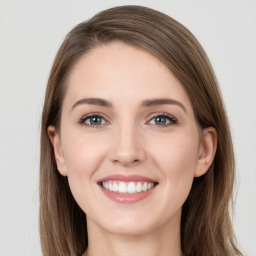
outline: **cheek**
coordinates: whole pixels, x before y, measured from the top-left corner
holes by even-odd
[[[108,164],[103,161],[109,160],[106,157],[109,151],[109,147],[111,146],[111,136],[104,134],[90,135],[79,132],[73,134],[63,138],[63,147],[65,150],[65,157],[68,173],[68,179],[70,188],[74,198],[83,211],[92,219],[96,221],[107,218],[106,217],[109,212],[103,213],[102,208],[106,207],[107,209],[109,202],[101,201],[102,198],[97,194],[98,188],[96,188],[95,180],[98,176],[98,172],[104,172],[107,168]],[[120,216],[119,212],[114,216]],[[101,204],[97,203],[101,202]]]
[[[88,136],[88,134],[82,134],[78,131],[77,134],[73,133],[72,135],[67,136],[64,140],[63,146],[64,150],[64,154],[67,166],[68,176],[75,175],[83,176],[84,174],[88,180],[88,176],[94,173],[97,169],[100,163],[106,150],[104,147],[104,143],[100,142],[100,140],[95,140],[94,136]]]
[[[190,133],[174,133],[176,134],[171,134],[163,140],[154,143],[155,147],[149,147],[155,149],[151,151],[152,158],[160,171],[163,177],[166,194],[171,197],[169,199],[178,204],[183,204],[187,197],[190,191],[194,177],[194,172],[196,165],[197,161],[198,145],[199,137],[195,136],[195,132],[192,136]]]
[[[193,171],[196,163],[198,150],[198,144],[199,138],[194,132],[193,134],[181,132],[177,132],[152,142],[152,144],[149,148],[151,149],[151,154],[152,156],[158,164],[158,165],[162,166],[163,170],[166,174],[175,174],[179,175],[181,173],[189,171]]]
[[[66,136],[63,140],[63,146],[68,178],[69,184],[73,195],[77,202],[84,211],[87,212],[88,202],[90,203],[90,198],[96,197],[93,195],[94,191],[91,188],[96,185],[93,178],[95,173],[100,167],[104,158],[106,150],[102,141],[93,139],[93,136],[89,136],[81,135],[81,133],[77,134],[73,132],[73,134]]]

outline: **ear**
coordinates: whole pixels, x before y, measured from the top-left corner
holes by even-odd
[[[53,126],[49,126],[47,130],[48,131],[48,135],[50,139],[53,146],[54,151],[55,159],[59,173],[64,176],[67,176],[67,171],[65,159],[62,148],[61,141],[59,133],[57,133],[56,128]]]
[[[199,147],[199,152],[196,166],[194,175],[195,177],[199,177],[206,173],[209,168],[213,162],[217,147],[217,134],[216,130],[212,127],[210,127],[203,130],[203,132],[200,146]]]

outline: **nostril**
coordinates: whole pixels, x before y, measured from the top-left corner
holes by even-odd
[[[112,161],[116,164],[118,164],[124,166],[131,166],[138,165],[141,161],[142,160],[136,159],[134,160],[130,158],[118,158],[120,159],[115,159]]]

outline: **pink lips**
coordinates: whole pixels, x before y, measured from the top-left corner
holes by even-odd
[[[116,180],[126,182],[139,182],[139,181],[143,182],[147,182],[158,183],[154,180],[143,176],[137,175],[127,175],[115,174],[117,175],[113,175],[107,176],[99,180],[98,183],[102,192],[110,199],[116,202],[121,203],[126,203],[126,204],[139,202],[140,201],[146,198],[152,194],[155,190],[156,186],[146,191],[132,194],[125,194],[127,193],[122,194],[117,192],[110,191],[102,187],[102,182],[112,180]]]

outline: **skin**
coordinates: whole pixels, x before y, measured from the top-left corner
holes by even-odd
[[[89,246],[84,255],[90,256],[105,255],[141,255],[178,256],[182,255],[180,244],[180,225],[181,209],[190,191],[193,179],[204,174],[212,163],[216,149],[216,131],[212,128],[208,128],[202,131],[198,129],[190,100],[181,84],[163,63],[146,51],[121,43],[116,42],[96,48],[83,56],[78,61],[72,71],[62,109],[60,132],[56,131],[55,127],[49,126],[48,132],[54,148],[56,160],[59,172],[64,176],[68,176],[70,187],[75,199],[87,216]],[[113,201],[106,197],[97,183],[99,179],[111,174],[140,175],[156,180],[158,184],[151,195],[141,201],[130,204],[121,204]],[[165,98],[172,99],[182,104],[185,109],[178,104],[165,104],[150,106],[141,106],[142,101],[155,98]],[[84,103],[75,104],[83,98],[100,98],[108,101],[114,106],[108,107]],[[85,119],[86,114],[95,113],[103,117],[100,125],[96,127],[90,123],[91,119]],[[161,116],[163,112],[170,115],[176,119],[163,118],[161,124],[156,122],[156,116]]]

